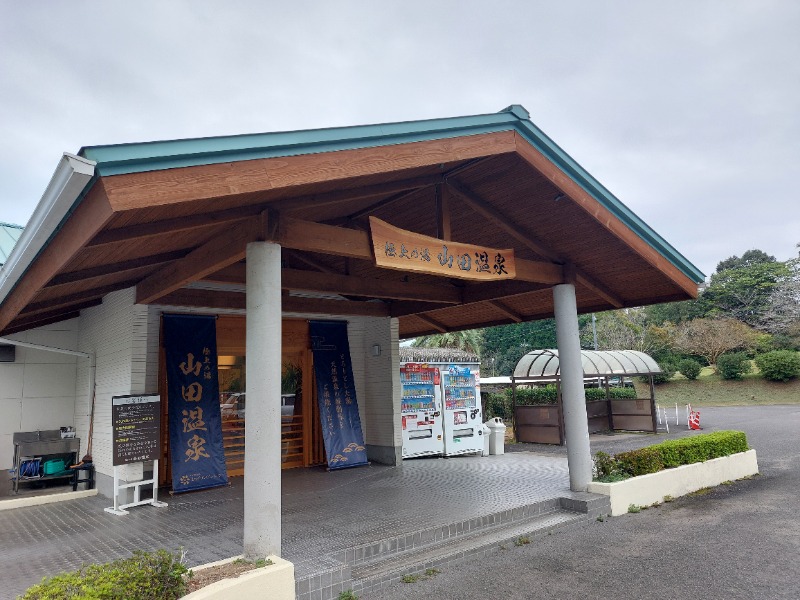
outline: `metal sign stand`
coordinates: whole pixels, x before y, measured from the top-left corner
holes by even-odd
[[[158,460],[153,460],[153,477],[150,479],[119,485],[118,466],[114,465],[114,506],[105,508],[104,511],[117,515],[124,515],[128,514],[127,508],[148,504],[159,508],[168,506],[168,504],[158,500]],[[133,502],[122,505],[119,504],[119,493],[121,489],[134,488],[134,498]],[[153,486],[153,494],[152,499],[140,500],[140,486],[150,484]]]

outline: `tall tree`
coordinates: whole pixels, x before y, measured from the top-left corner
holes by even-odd
[[[785,338],[791,346],[800,345],[800,258],[785,262],[789,273],[778,281],[771,293],[765,310],[762,315],[762,327],[771,333]]]
[[[750,348],[756,341],[756,332],[752,328],[738,320],[730,318],[702,318],[685,322],[673,328],[672,335],[672,343],[677,350],[705,358],[710,365],[715,365],[719,356],[726,352],[733,350]]]
[[[777,262],[776,258],[758,249],[752,249],[745,252],[741,258],[735,255],[719,262],[715,272],[720,273],[727,269],[740,268],[744,268],[759,264],[773,263]]]
[[[666,329],[648,323],[646,310],[642,308],[627,309],[603,312],[598,316],[596,325],[598,344],[598,350],[635,350],[648,353],[654,353],[665,349],[667,345]],[[582,328],[582,340],[584,346],[591,346],[589,343],[593,335],[590,322]]]
[[[716,314],[737,319],[752,326],[758,326],[767,307],[771,293],[781,279],[789,275],[789,269],[784,262],[755,262],[747,266],[727,268],[712,275],[710,283],[703,295],[704,301],[708,302]]]

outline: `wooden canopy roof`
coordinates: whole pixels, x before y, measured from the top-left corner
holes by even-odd
[[[373,315],[399,317],[401,337],[545,318],[553,315],[552,285],[567,281],[575,282],[579,311],[586,312],[693,298],[704,276],[532,124],[523,108],[514,106],[494,115],[325,130],[84,148],[79,156],[94,169],[84,189],[70,201],[70,209],[52,232],[42,230],[33,260],[12,264],[13,272],[4,274],[7,291],[0,294],[0,335],[76,316],[84,308],[99,304],[108,292],[136,286],[136,302],[178,306],[244,309],[245,249],[249,241],[270,240],[282,245],[283,312]],[[373,215],[397,227],[436,238],[514,250],[518,266],[516,280],[483,283],[375,267],[367,219]]]

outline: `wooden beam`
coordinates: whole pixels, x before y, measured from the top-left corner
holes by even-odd
[[[493,206],[481,198],[466,186],[453,179],[448,179],[447,184],[462,200],[466,204],[482,216],[492,222],[503,230],[509,235],[539,255],[556,263],[561,263],[565,262],[562,258],[545,246],[533,233],[504,215]]]
[[[449,198],[448,191],[448,186],[444,185],[436,185],[436,207],[437,229],[437,237],[442,240],[449,241],[452,239],[451,230],[451,219]]]
[[[11,325],[1,332],[3,336],[8,335],[54,323],[62,322],[80,316],[80,311],[71,311],[66,313],[62,312],[54,313],[48,316],[39,315],[26,319],[17,319],[11,323]],[[93,302],[92,306],[101,304],[100,300]]]
[[[227,210],[161,220],[111,229],[101,232],[88,243],[87,247],[96,247],[133,240],[140,240],[163,235],[170,235],[177,232],[220,225],[220,224],[231,223],[256,216],[264,210],[260,206],[247,206]]]
[[[278,224],[276,236],[271,240],[286,248],[297,250],[316,252],[369,260],[373,258],[371,241],[368,232],[328,225],[281,216]]]
[[[203,277],[202,281],[227,284],[231,284],[246,285],[246,265],[243,261],[227,266]]]
[[[354,188],[339,189],[335,191],[303,196],[286,198],[270,203],[269,207],[281,211],[288,211],[302,209],[309,207],[319,207],[333,204],[356,201],[391,194],[399,194],[407,195],[425,187],[434,185],[442,181],[442,174],[437,174],[429,176],[410,178]]]
[[[49,300],[45,300],[28,304],[20,316],[26,317],[38,313],[49,312],[58,308],[66,307],[71,309],[72,305],[99,298],[101,298],[110,293],[135,286],[135,280],[127,280],[112,284],[91,288],[67,295],[58,296]]]
[[[351,296],[420,301],[450,304],[459,304],[461,300],[461,290],[448,285],[441,286],[341,275],[335,275],[290,269],[282,269],[282,289],[291,290],[330,293]]]
[[[524,227],[513,222],[475,194],[466,187],[453,180],[448,180],[448,183],[465,202],[477,212],[499,226],[510,235],[538,254],[551,260],[555,263],[563,264],[567,262],[544,246],[535,236]],[[575,267],[575,277],[580,279],[582,283],[603,297],[616,307],[624,306],[624,302],[612,292]]]
[[[262,194],[267,191],[274,197],[279,194],[285,196],[301,186],[342,182],[352,185],[354,178],[395,174],[399,172],[488,156],[513,153],[515,149],[514,131],[499,132],[383,146],[221,163],[188,167],[166,168],[149,172],[144,177],[141,173],[125,174],[104,177],[112,207],[119,211],[228,197],[239,197],[252,204],[263,204]]]
[[[447,327],[435,319],[427,315],[423,314],[417,314],[413,316],[415,316],[432,327],[440,333],[445,333],[449,330]]]
[[[97,180],[86,196],[60,230],[41,252],[0,306],[0,330],[4,329],[54,276],[72,260],[77,252],[109,222],[113,214],[102,180]]]
[[[321,272],[332,274],[339,274],[339,271],[313,258],[297,252],[292,252],[285,249],[287,255]]]
[[[525,321],[524,317],[515,311],[512,310],[508,307],[498,300],[488,301],[488,304],[495,308],[501,313],[512,319],[514,321],[518,323]]]
[[[607,290],[604,286],[594,280],[584,273],[576,270],[575,275],[575,283],[579,284],[587,288],[595,294],[608,302],[617,309],[624,307],[624,302],[615,295]]]
[[[244,259],[246,255],[247,243],[263,238],[265,226],[264,219],[250,219],[227,234],[219,234],[201,246],[192,251],[182,259],[171,263],[147,277],[136,286],[136,304],[151,304],[163,296],[205,276]]]
[[[340,301],[334,300],[285,296],[282,305],[283,313],[300,313],[363,316],[380,317],[389,317],[389,308],[385,302],[370,302]]]
[[[282,312],[343,315],[352,315],[386,317],[390,316],[387,305],[381,302],[358,302],[296,297],[283,295],[281,308]],[[171,306],[242,310],[246,310],[246,294],[237,292],[191,289],[180,289],[164,296],[159,300],[159,304]]]
[[[556,166],[526,140],[515,133],[517,154],[530,165],[544,176],[558,189],[565,194],[603,227],[631,248],[650,264],[659,270],[673,282],[685,291],[692,299],[697,297],[697,284],[685,275],[659,252],[626,225],[570,177]]]
[[[187,251],[173,251],[105,265],[70,272],[62,273],[56,276],[45,287],[50,288],[93,278],[155,266],[174,260],[181,258],[186,255]]]

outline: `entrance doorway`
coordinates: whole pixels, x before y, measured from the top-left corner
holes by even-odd
[[[281,463],[283,469],[316,466],[326,462],[314,377],[313,362],[307,321],[299,319],[284,319],[282,328],[281,435]],[[228,477],[244,475],[246,404],[246,317],[235,315],[219,315],[216,322],[219,386],[224,450]],[[171,465],[169,449],[167,384],[162,335],[159,387],[162,399],[162,431],[163,449],[159,475],[160,485],[168,485],[171,481]]]

